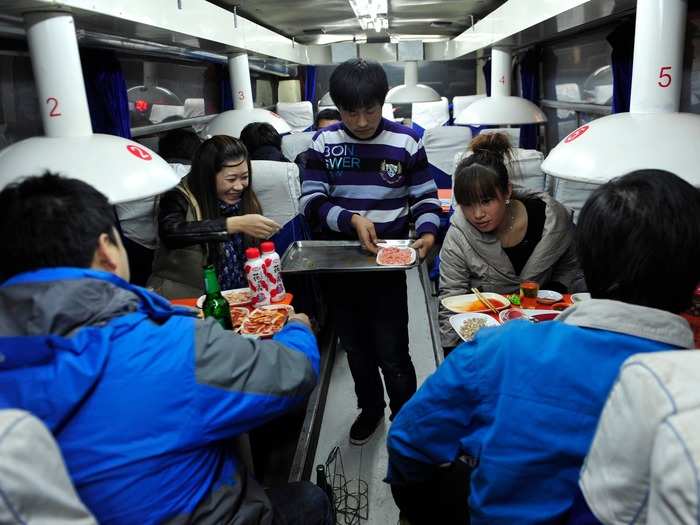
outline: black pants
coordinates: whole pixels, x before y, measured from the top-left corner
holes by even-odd
[[[436,468],[431,479],[418,483],[391,486],[392,492],[395,502],[400,510],[400,516],[412,525],[468,525],[470,521],[468,502],[470,491],[470,485],[471,468],[461,460],[457,460],[448,467]]]
[[[145,287],[146,283],[152,272],[152,264],[155,251],[145,247],[123,235],[122,239],[129,261],[131,278],[130,282],[136,285]]]
[[[347,355],[350,368],[354,380],[359,409],[381,412],[386,405],[384,401],[384,391],[379,371],[381,369],[389,398],[391,413],[396,414],[403,405],[416,392],[416,374],[409,354],[406,276],[404,271],[367,272],[334,274],[326,277],[324,286],[328,302],[332,308],[338,335]]]

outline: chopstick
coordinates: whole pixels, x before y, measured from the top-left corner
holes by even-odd
[[[470,289],[484,305],[485,305],[498,317],[499,313],[480,291],[476,288],[474,287]]]

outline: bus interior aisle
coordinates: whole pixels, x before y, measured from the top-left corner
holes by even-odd
[[[315,456],[314,465],[325,464],[330,454],[337,447],[340,454],[349,496],[346,501],[335,502],[338,508],[348,507],[349,514],[338,517],[337,523],[395,524],[398,520],[398,510],[393,501],[389,484],[382,482],[386,474],[388,458],[386,446],[386,437],[390,425],[388,409],[385,414],[385,419],[370,440],[362,446],[350,445],[348,434],[349,430],[358,413],[353,380],[342,344],[338,344],[332,369]],[[409,339],[410,353],[416,370],[418,386],[436,369],[436,348],[432,334],[428,312],[433,310],[434,300],[424,264],[407,271],[407,291],[409,310]],[[364,494],[368,494],[368,515],[364,509]],[[340,462],[336,457],[335,472],[339,473]],[[331,483],[333,470],[329,469],[328,476]],[[358,480],[367,482],[366,493],[363,485]],[[353,512],[353,507],[358,507],[357,512]]]

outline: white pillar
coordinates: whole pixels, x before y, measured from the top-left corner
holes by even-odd
[[[33,71],[39,97],[39,105],[45,134],[50,137],[64,137],[87,136],[92,134],[92,130],[77,42],[74,21],[70,14],[63,12],[38,12],[24,14]]]
[[[499,47],[493,47],[491,55],[491,97],[498,96],[511,96],[512,57],[510,49]]]
[[[413,61],[405,62],[404,71],[404,86],[413,86],[417,85],[418,81],[418,67],[417,62]]]
[[[234,109],[238,110],[243,109],[254,109],[254,105],[252,91],[247,53],[240,53],[230,56],[228,59],[229,72],[233,99]]]
[[[687,6],[687,0],[637,0],[634,52],[630,113],[641,113],[677,112],[679,108],[682,81],[684,40]]]

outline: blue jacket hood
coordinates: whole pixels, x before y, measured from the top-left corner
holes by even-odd
[[[0,285],[0,393],[0,407],[21,406],[39,416],[52,431],[56,431],[64,420],[79,406],[93,388],[109,358],[109,340],[121,331],[132,329],[139,323],[149,320],[161,323],[174,314],[188,315],[184,309],[171,306],[166,300],[139,287],[133,286],[115,275],[104,272],[77,268],[52,268],[25,273],[13,277]],[[118,322],[109,322],[118,317]]]

